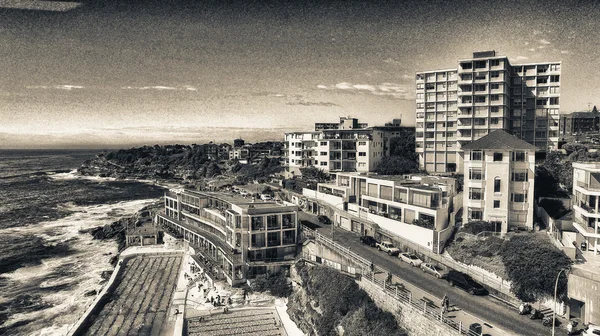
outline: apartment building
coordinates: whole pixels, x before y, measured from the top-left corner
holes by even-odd
[[[581,247],[584,241],[585,250],[592,251],[596,254],[600,254],[600,163],[584,163],[578,162],[572,164],[573,168],[573,220],[574,218],[573,226],[576,230],[577,234],[576,238],[577,246]]]
[[[502,129],[533,145],[539,150],[557,149],[559,133],[560,116],[559,111],[561,62],[518,64],[511,64],[507,57],[496,55],[495,51],[474,52],[472,58],[459,60],[457,68],[427,71],[416,73],[416,150],[419,156],[420,167],[431,173],[464,172],[462,150],[463,145],[478,139],[497,129]]]
[[[368,127],[367,123],[359,123],[357,118],[341,117],[339,123],[315,123],[315,131],[307,132],[293,132],[285,133],[285,148],[287,165],[290,171],[299,172],[299,168],[308,167],[317,167],[330,172],[345,171],[368,172],[373,171],[382,158],[389,155],[390,150],[389,145],[390,139],[399,135],[402,130],[399,119],[395,119],[395,122],[385,126]]]
[[[478,221],[489,221],[497,224],[497,231],[505,233],[511,228],[518,227],[533,229],[535,158],[536,147],[502,130],[495,130],[481,138],[463,146],[464,156],[464,169],[463,222]]]
[[[425,249],[436,252],[441,251],[452,230],[449,226],[449,217],[453,208],[452,202],[456,185],[454,179],[446,177],[396,176],[371,175],[356,173],[340,172],[336,174],[335,182],[329,183],[319,183],[316,191],[304,189],[303,194],[313,199],[320,200],[332,206],[335,211],[334,220],[335,224],[347,230],[356,232],[362,235],[371,235],[380,240],[395,240],[402,238],[409,240]]]
[[[560,136],[570,135],[574,135],[586,133],[598,132],[600,129],[600,114],[597,110],[590,112],[574,112],[569,114],[565,114],[561,115],[560,122]]]
[[[297,220],[297,206],[289,203],[264,202],[260,201],[252,202],[239,196],[184,190],[165,194],[165,212],[157,216],[157,223],[167,232],[173,232],[183,238],[195,252],[194,261],[214,280],[220,279],[225,280],[231,285],[239,285],[250,279],[268,272],[275,273],[293,263],[298,239]]]

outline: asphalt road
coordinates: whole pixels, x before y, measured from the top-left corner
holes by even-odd
[[[430,298],[435,301],[447,294],[452,304],[468,313],[473,315],[490,324],[511,334],[520,335],[545,336],[551,334],[551,328],[542,325],[541,320],[531,320],[528,315],[519,315],[515,309],[489,296],[473,296],[456,287],[451,287],[446,281],[438,279],[428,274],[424,273],[417,267],[413,267],[396,257],[392,257],[374,248],[360,243],[359,236],[354,233],[336,227],[334,235],[335,241],[342,245],[350,247],[352,251],[372,261],[377,265],[390,271],[398,277],[432,294],[436,298]],[[323,228],[318,230],[324,235],[331,236],[331,226],[322,224]],[[564,329],[556,327],[556,335],[568,335]],[[314,221],[313,216],[304,214],[298,217],[302,219]]]

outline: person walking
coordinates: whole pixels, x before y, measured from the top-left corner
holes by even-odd
[[[447,312],[449,311],[449,299],[446,295],[444,303],[444,311]]]
[[[446,294],[444,294],[444,295],[441,302],[442,309],[443,313],[445,313],[449,310],[447,310],[448,304],[448,298]]]

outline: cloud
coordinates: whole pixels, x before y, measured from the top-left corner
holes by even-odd
[[[530,57],[522,56],[518,56],[517,55],[516,60],[528,60],[529,58]]]
[[[134,87],[132,86],[122,87],[122,89],[129,90],[148,90],[169,91],[198,91],[198,89],[192,86],[186,85],[182,86],[178,86],[174,87],[170,86],[152,86]]]
[[[546,45],[552,44],[551,43],[551,42],[545,39],[541,39],[540,38],[539,43]]]
[[[402,65],[402,62],[395,60],[391,58],[388,58],[382,61],[385,63],[395,65]]]
[[[331,107],[338,106],[337,104],[330,102],[320,102],[322,101],[317,102],[302,100],[297,100],[299,101],[295,101],[287,102],[286,105],[293,105],[310,106],[314,106]]]
[[[56,85],[52,86],[26,86],[27,89],[50,89],[65,90],[84,89],[84,86],[74,85]]]
[[[325,90],[337,90],[350,93],[367,93],[385,97],[403,100],[410,100],[414,99],[414,89],[412,85],[399,84],[395,83],[367,84],[354,84],[347,82],[343,82],[333,85],[318,85],[317,88]]]

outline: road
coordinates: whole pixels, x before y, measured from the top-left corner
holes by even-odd
[[[438,279],[428,274],[423,273],[419,268],[413,267],[403,262],[398,257],[391,257],[384,253],[361,243],[357,234],[336,227],[334,234],[335,241],[342,245],[350,247],[351,250],[369,260],[375,264],[390,271],[396,276],[404,281],[412,284],[423,290],[433,294],[432,301],[437,302],[446,293],[450,299],[451,304],[466,312],[475,316],[486,322],[511,334],[520,335],[545,336],[551,334],[551,328],[543,326],[540,320],[531,320],[528,315],[519,315],[515,309],[489,296],[472,296],[458,288],[450,286],[446,281]],[[317,230],[324,235],[331,236],[331,226],[322,224],[322,228]],[[303,213],[298,218],[315,222],[314,216]],[[568,335],[564,329],[556,327],[556,335]]]

